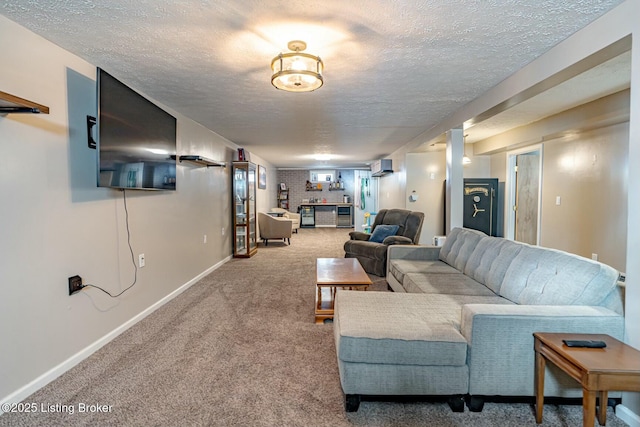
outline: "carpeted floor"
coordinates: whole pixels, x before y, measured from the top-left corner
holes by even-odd
[[[134,326],[86,360],[24,401],[38,405],[65,405],[75,413],[54,407],[47,413],[16,414],[8,413],[0,416],[0,426],[79,426],[83,425],[170,426],[184,425],[241,426],[536,426],[532,404],[487,403],[482,413],[453,413],[445,402],[416,402],[408,403],[364,401],[357,413],[345,413],[339,380],[331,324],[315,325],[313,316],[315,258],[320,257],[343,257],[342,245],[348,237],[348,229],[303,229],[292,237],[290,247],[272,240],[267,247],[261,245],[257,255],[250,259],[234,259]],[[580,406],[545,405],[544,426],[582,426],[582,410]],[[109,405],[107,413],[81,412],[82,405]],[[607,426],[624,426],[609,407]],[[385,279],[372,276],[375,290],[386,290]]]

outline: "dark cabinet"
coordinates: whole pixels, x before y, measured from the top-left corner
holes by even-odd
[[[315,227],[315,210],[314,206],[302,206],[300,210],[301,220],[300,227]]]
[[[463,226],[467,228],[479,230],[490,236],[500,236],[502,232],[499,225],[499,205],[500,207],[498,180],[497,178],[475,179],[464,179],[463,206]]]

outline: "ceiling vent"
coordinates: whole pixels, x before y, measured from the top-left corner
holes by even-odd
[[[371,171],[373,177],[378,177],[383,176],[387,174],[393,173],[392,166],[392,159],[383,159],[375,161],[371,164]]]

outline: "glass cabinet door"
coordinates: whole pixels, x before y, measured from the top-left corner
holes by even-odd
[[[248,224],[249,240],[249,251],[253,254],[257,249],[257,228],[256,223],[257,219],[256,190],[256,181],[257,173],[255,164],[249,163],[248,174],[248,206],[249,220]]]
[[[234,255],[246,254],[247,250],[246,231],[247,215],[245,199],[247,178],[247,168],[234,168],[234,186],[235,208],[235,244]]]
[[[233,212],[234,246],[234,257],[250,257],[257,251],[256,202],[256,168],[254,164],[247,162],[233,162],[233,202],[234,208]]]

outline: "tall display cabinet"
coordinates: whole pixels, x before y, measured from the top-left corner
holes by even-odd
[[[233,257],[250,257],[257,252],[257,227],[256,222],[257,218],[256,209],[256,165],[249,162],[233,162],[232,166],[233,182],[233,187],[232,192],[234,200],[233,227],[234,238]]]

